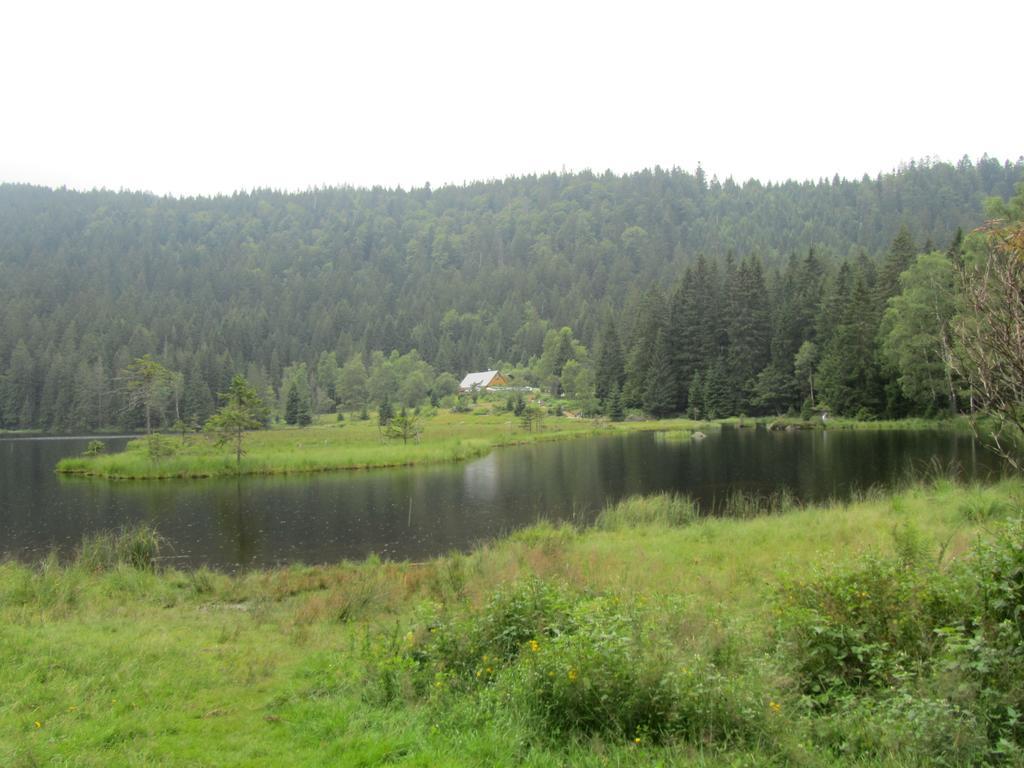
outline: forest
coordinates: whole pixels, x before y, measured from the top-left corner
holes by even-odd
[[[129,191],[80,191],[0,184],[0,428],[66,431],[141,427],[148,417],[132,395],[128,373],[139,360],[156,360],[172,374],[155,423],[204,423],[237,373],[244,374],[276,416],[364,410],[388,398],[408,406],[449,401],[466,371],[500,368],[515,382],[563,396],[581,413],[722,416],[828,411],[860,418],[936,415],[961,408],[962,387],[942,360],[955,307],[954,276],[971,234],[1024,177],[1024,158],[1004,162],[987,157],[952,164],[924,159],[873,177],[777,183],[708,179],[704,170],[656,169],[625,175],[585,172],[528,176],[433,189],[327,188],[295,193],[261,190],[217,197],[174,198]]]

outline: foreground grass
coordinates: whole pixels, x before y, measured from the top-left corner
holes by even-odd
[[[839,751],[820,725],[831,721],[805,705],[778,646],[777,595],[795,580],[816,571],[854,566],[864,555],[913,546],[941,569],[957,561],[1002,518],[1020,515],[1024,484],[1011,480],[992,487],[961,487],[942,481],[836,506],[801,510],[782,500],[772,515],[743,519],[695,519],[686,501],[670,497],[630,500],[603,515],[598,528],[584,532],[541,525],[482,548],[420,564],[367,562],[224,575],[203,570],[190,573],[152,568],[155,543],[147,534],[89,540],[75,564],[0,565],[0,765],[150,766],[403,765],[745,765],[922,764],[912,753]],[[438,653],[447,653],[454,664],[481,627],[517,612],[533,594],[548,595],[573,615],[615,625],[621,615],[644,617],[639,626],[658,643],[656,659],[706,701],[724,701],[723,710],[693,734],[661,737],[646,731],[619,733],[556,726],[517,706],[519,687],[547,668],[522,664],[547,659],[561,686],[548,693],[597,690],[609,681],[558,666],[558,637],[526,626],[524,661],[501,665],[473,651],[476,676],[426,678],[426,693],[407,687]],[[640,657],[619,664],[616,649],[598,644],[589,664],[608,663],[607,678],[646,670]],[[732,722],[742,723],[746,737],[720,737]],[[554,712],[570,711],[586,699],[562,701]],[[623,677],[642,692],[643,679]]]
[[[229,449],[218,447],[203,436],[189,436],[186,441],[168,436],[165,441],[172,454],[155,461],[149,456],[145,439],[131,442],[125,452],[63,459],[57,466],[57,472],[114,479],[173,478],[198,478],[222,476],[278,474],[389,467],[468,460],[486,454],[495,447],[602,434],[655,429],[680,432],[701,426],[696,422],[681,420],[617,423],[550,416],[535,430],[526,430],[511,413],[497,412],[489,404],[472,413],[439,412],[423,419],[421,439],[405,443],[395,439],[385,440],[375,423],[356,420],[299,428],[278,428],[250,433],[245,439],[245,454],[239,463]]]

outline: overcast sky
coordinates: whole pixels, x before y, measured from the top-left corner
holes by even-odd
[[[422,186],[561,170],[631,171],[653,166],[694,168],[740,180],[872,175],[921,156],[1015,159],[1024,153],[1024,104],[1019,89],[1024,3],[784,2],[489,2],[180,2],[25,2],[5,3],[0,13],[0,180],[82,188],[128,188],[175,194],[209,194],[261,187],[300,189],[321,185]]]

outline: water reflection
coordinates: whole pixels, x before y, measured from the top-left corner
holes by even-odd
[[[85,533],[143,521],[153,524],[172,542],[175,563],[229,568],[361,558],[373,551],[386,557],[420,559],[477,542],[542,519],[591,519],[605,504],[630,494],[665,491],[689,493],[710,511],[732,492],[769,493],[785,489],[804,501],[847,497],[854,489],[897,482],[908,471],[958,464],[970,478],[997,471],[996,460],[966,436],[935,432],[772,432],[750,429],[727,429],[696,442],[648,434],[583,439],[502,449],[471,463],[416,468],[218,480],[111,482],[56,476],[51,469],[59,458],[81,452],[88,439],[66,440],[0,439],[0,554],[32,559],[54,548],[69,553]],[[106,440],[114,451],[125,441]]]

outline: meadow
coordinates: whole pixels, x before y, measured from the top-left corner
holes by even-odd
[[[417,563],[376,560],[229,574],[164,568],[158,535],[143,528],[84,540],[73,562],[0,563],[0,763],[6,766],[513,765],[1022,765],[1024,562],[1024,483],[1013,479],[982,487],[935,477],[891,492],[867,492],[849,503],[804,509],[785,497],[759,502],[738,494],[730,501],[732,517],[701,518],[690,499],[672,496],[634,497],[606,510],[590,530],[540,524],[474,550]]]
[[[183,436],[159,435],[155,453],[147,437],[131,442],[124,452],[67,458],[58,464],[57,472],[115,479],[169,478],[196,478],[237,475],[279,474],[390,467],[466,460],[484,455],[495,447],[547,440],[557,440],[623,431],[652,429],[681,432],[712,426],[682,419],[656,421],[614,422],[550,415],[528,429],[516,416],[502,408],[504,400],[483,403],[473,411],[459,413],[434,409],[426,410],[418,425],[419,436],[408,440],[387,436],[374,420],[348,419],[338,422],[331,417],[320,417],[316,424],[303,428],[277,425],[270,429],[248,432],[244,440],[245,453],[238,462],[230,446],[218,446],[209,436],[189,432]]]

